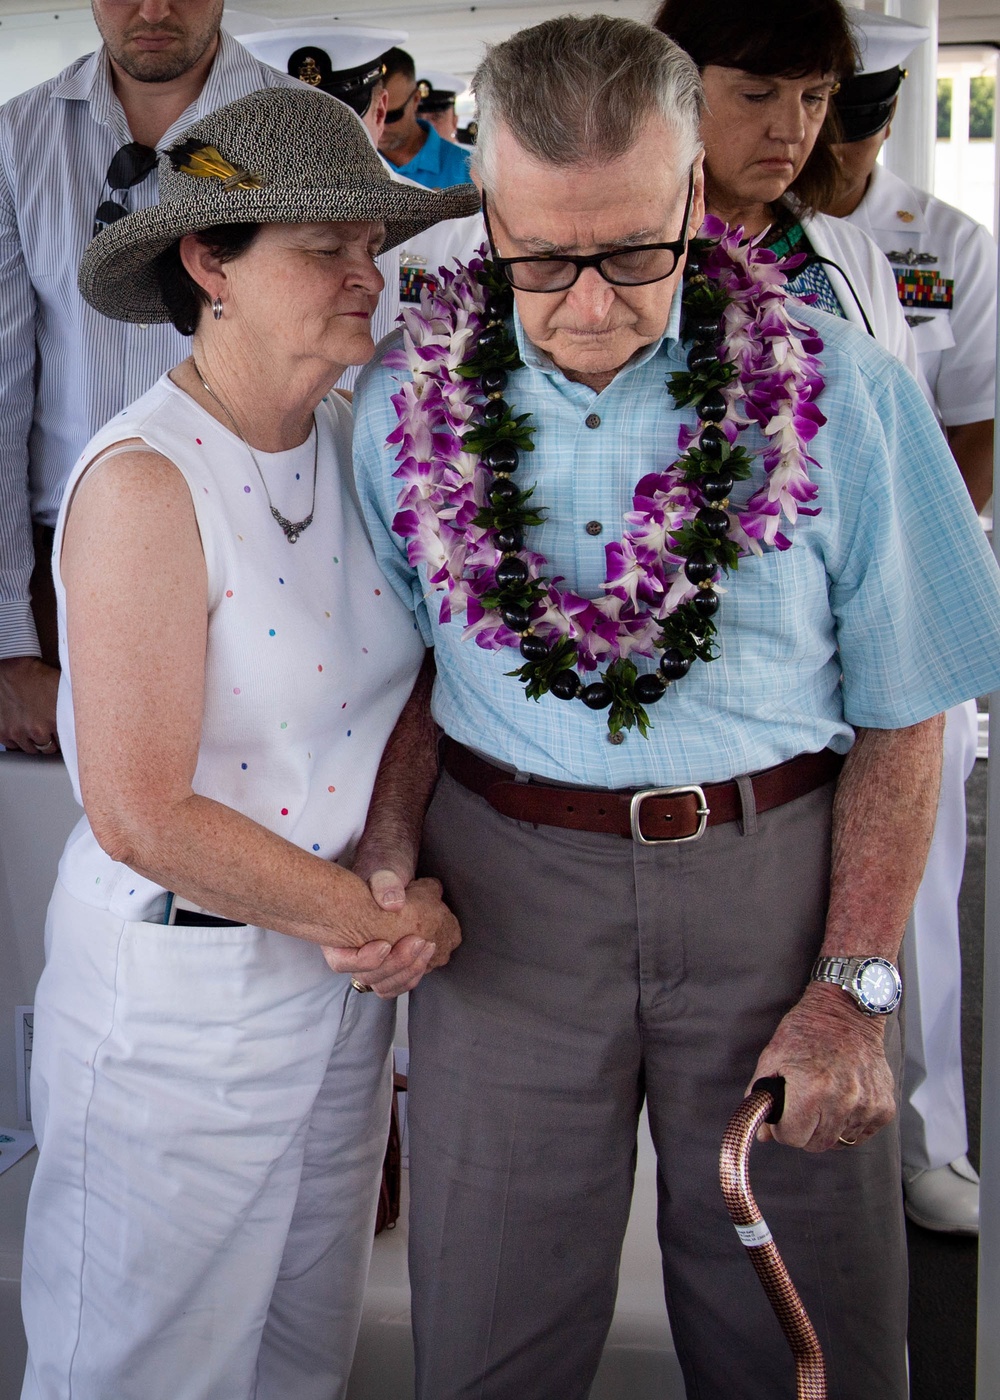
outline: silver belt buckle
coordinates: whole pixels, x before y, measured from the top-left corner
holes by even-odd
[[[700,785],[690,784],[671,787],[646,789],[633,794],[630,805],[630,823],[632,839],[639,844],[646,846],[668,843],[677,844],[694,841],[702,837],[707,827],[707,822],[710,812],[703,789]],[[665,836],[649,839],[642,834],[640,825],[641,809],[643,802],[649,798],[664,796],[675,796],[693,793],[698,799],[697,815],[698,823],[696,831],[690,835],[682,836]]]

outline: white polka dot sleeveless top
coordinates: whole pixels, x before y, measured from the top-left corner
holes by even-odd
[[[58,561],[68,504],[81,474],[103,449],[126,438],[139,438],[177,465],[190,490],[206,557],[209,607],[204,718],[194,790],[236,810],[322,859],[349,859],[362,829],[381,753],[414,682],[425,650],[410,615],[378,569],[356,500],[350,462],[351,412],[336,394],[316,410],[318,461],[314,521],[292,545],[273,518],[253,460],[245,444],[165,377],[93,438],[70,475],[56,531],[55,557]],[[109,858],[98,845],[85,816],[69,838],[60,866],[60,880],[79,899],[132,920],[162,919],[166,891]],[[291,521],[307,517],[312,499],[315,437],[288,453],[255,453],[276,508]],[[78,802],[80,794],[72,705],[72,666],[66,643],[64,586],[55,568],[62,669],[57,729]]]

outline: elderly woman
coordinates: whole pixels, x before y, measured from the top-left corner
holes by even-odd
[[[840,0],[774,0],[763,11],[740,0],[716,0],[709,6],[689,0],[663,0],[653,24],[690,54],[701,69],[707,109],[702,125],[707,212],[755,237],[766,232],[765,242],[781,255],[806,254],[809,260],[792,283],[793,290],[814,295],[821,309],[856,322],[917,374],[914,343],[899,305],[893,275],[881,251],[860,229],[817,212],[837,187],[838,169],[830,146],[840,132],[829,102],[841,78],[851,75],[856,60],[853,34]]]
[[[275,89],[242,99],[198,124],[161,162],[161,204],[117,221],[92,242],[81,269],[82,294],[105,314],[142,323],[169,319],[194,336],[191,356],[95,436],[70,475],[54,553],[61,628],[60,738],[86,814],[69,840],[49,911],[46,967],[37,993],[33,1101],[40,1150],[25,1238],[24,1307],[30,1357],[22,1396],[85,1400],[291,1400],[343,1396],[358,1326],[387,1129],[393,997],[447,958],[459,935],[433,880],[413,881],[397,905],[380,906],[364,881],[379,863],[379,841],[393,841],[400,784],[428,781],[419,764],[378,767],[386,744],[407,745],[421,709],[410,697],[425,653],[410,618],[380,574],[358,512],[350,468],[350,408],[329,391],[344,369],[373,355],[370,320],[382,283],[372,254],[476,203],[471,188],[436,193],[390,181],[354,114],[315,91]],[[362,838],[374,784],[379,811]]]

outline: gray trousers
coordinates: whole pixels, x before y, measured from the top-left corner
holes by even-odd
[[[781,1015],[799,998],[820,944],[828,889],[832,785],[762,816],[710,829],[699,843],[644,848],[615,836],[577,833],[510,821],[444,774],[427,817],[423,866],[442,880],[465,940],[447,967],[426,978],[411,996],[409,1108],[411,1181],[410,1258],[418,1400],[579,1400],[588,1395],[612,1317],[633,1181],[638,1117],[645,1098],[658,1160],[658,1225],[667,1308],[689,1395],[700,1400],[775,1400],[796,1394],[790,1352],[721,1201],[717,1162],[722,1134]],[[818,1332],[827,1360],[831,1400],[904,1400],[907,1269],[901,1204],[898,1135],[893,1126],[855,1148],[815,1155],[770,1144],[755,1147],[751,1168],[755,1193]],[[898,1070],[898,1032],[894,1017],[886,1039]]]

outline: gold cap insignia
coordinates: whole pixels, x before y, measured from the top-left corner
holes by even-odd
[[[230,191],[237,189],[253,190],[264,187],[268,182],[264,176],[233,165],[224,158],[214,146],[197,146],[192,143],[187,143],[170,154],[174,167],[184,173],[201,178],[215,178],[220,180],[224,189]]]
[[[314,59],[310,56],[304,59],[299,66],[297,74],[298,79],[311,86],[319,86],[322,80],[322,75]]]

